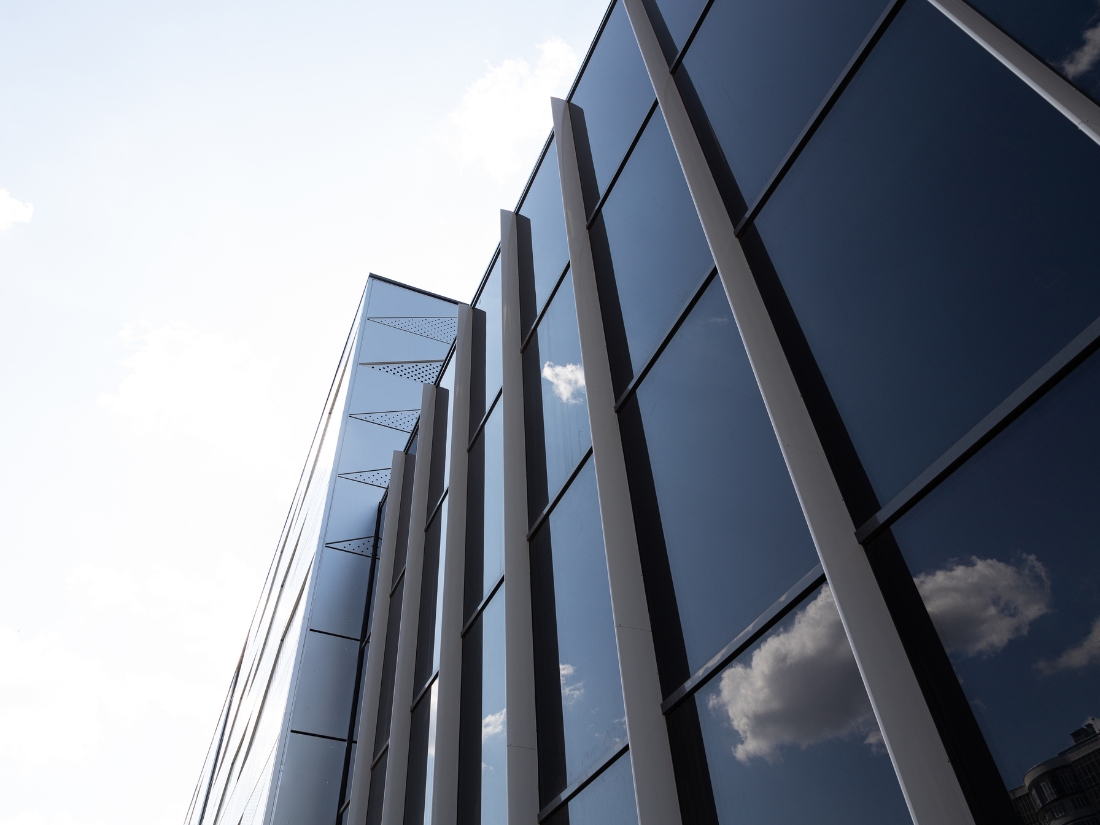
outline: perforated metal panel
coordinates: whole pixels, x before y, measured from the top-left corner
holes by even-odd
[[[376,362],[361,362],[360,366],[366,366],[393,375],[422,383],[434,383],[442,367],[442,360],[434,360],[430,361]]]
[[[423,337],[450,344],[454,340],[457,332],[457,318],[449,316],[391,317],[376,316],[368,318],[367,320]]]
[[[373,551],[375,536],[371,536],[330,542],[325,543],[325,547],[359,554],[370,555]]]
[[[390,468],[381,468],[377,469],[358,471],[339,474],[338,478],[354,481],[373,486],[384,488],[388,487],[390,476]]]
[[[413,430],[418,420],[420,412],[417,408],[410,410],[400,410],[369,412],[350,414],[351,418],[407,433]]]

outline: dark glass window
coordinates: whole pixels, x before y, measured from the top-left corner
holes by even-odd
[[[757,219],[761,238],[880,502],[889,500],[1100,314],[1100,278],[1096,277],[1095,236],[1100,220],[1100,148],[929,3],[907,3]],[[761,253],[752,263],[766,284],[770,271]]]
[[[579,155],[590,151],[590,165],[587,158],[581,157],[582,170],[593,170],[595,191],[587,198],[589,211],[593,208],[599,196],[605,192],[655,98],[653,90],[624,7],[621,2],[615,5],[570,100],[583,111],[582,120],[587,129],[574,127],[577,137]]]
[[[629,751],[618,758],[563,808],[558,811],[547,821],[547,825],[637,825],[638,821]]]
[[[525,404],[529,405],[527,417],[529,504],[532,520],[538,516],[563,485],[591,444],[583,364],[581,355],[572,277],[569,273],[560,286],[523,355],[525,380]]]
[[[636,399],[623,409],[622,422],[639,540],[646,558],[663,558],[662,537],[673,585],[690,673],[695,671],[743,630],[817,563],[817,556],[720,281],[715,278],[638,389]],[[654,616],[654,628],[660,634],[669,633],[670,618]],[[647,568],[647,587],[659,587],[657,566]],[[690,674],[681,672],[670,687],[676,687]]]
[[[649,16],[667,59],[671,63],[688,38],[706,4],[706,0],[645,0]]]
[[[442,585],[442,576],[445,564],[446,501],[445,500],[426,530],[423,555],[422,577],[413,688],[415,696],[422,690],[436,671],[438,663],[439,637],[438,631],[441,619]]]
[[[724,823],[772,823],[779,825],[811,822],[829,825],[860,823],[908,825],[911,821],[828,586],[819,590],[705,686],[693,699],[700,721],[719,822]],[[673,714],[690,713],[691,707],[682,707]]]
[[[1095,100],[1100,101],[1100,6],[1093,0],[1061,0],[1057,3],[1041,3],[1025,0],[970,0],[971,4]]]
[[[593,251],[600,280],[600,293],[617,387],[620,393],[632,376],[644,366],[688,300],[713,266],[710,252],[662,115],[658,111],[650,120],[621,175],[592,228]]]
[[[502,416],[499,404],[489,417],[470,450],[469,455],[465,613],[469,615],[498,582],[504,571],[503,458]]]
[[[1100,710],[1096,687],[1100,669],[1100,564],[1097,553],[1096,508],[1100,495],[1100,362],[1095,354],[891,528],[1008,789],[1021,785],[1026,771],[1075,744],[1070,734]],[[872,542],[868,553],[887,552]]]
[[[715,0],[677,73],[677,81],[690,100],[692,86],[703,108],[692,114],[708,120],[745,201],[753,203],[884,9],[887,0],[773,0],[763,3],[752,0]],[[701,133],[708,131],[704,123],[696,123]]]
[[[528,221],[520,223],[520,266],[528,272],[527,282],[533,284],[533,302],[527,313],[524,326],[526,331],[546,301],[568,263],[569,257],[556,146],[552,139],[518,211]]]
[[[433,488],[429,496],[428,511],[429,515],[445,492],[449,483],[451,453],[455,367],[455,359],[453,355],[439,382],[439,387],[446,391],[446,397],[441,403],[437,403],[435,426],[435,434],[433,438],[433,465],[432,482]],[[438,473],[434,471],[437,464],[439,468]]]
[[[504,587],[502,586],[484,610],[479,620],[482,625],[483,643],[481,754],[481,825],[507,825],[507,782],[505,644],[504,605]]]
[[[500,276],[500,260],[498,256],[489,274],[475,306],[485,313],[483,329],[475,329],[475,348],[472,371],[472,388],[474,396],[471,400],[471,430],[477,427],[499,392],[502,384],[502,337],[501,322],[502,302]],[[484,358],[484,374],[478,367]]]
[[[561,708],[565,768],[564,777],[549,793],[560,791],[626,737],[625,716],[594,466],[590,460],[582,469],[531,543],[536,612],[545,615],[550,608],[557,620],[548,639],[541,634],[536,656],[551,667],[542,684],[559,694],[548,699]],[[542,731],[540,725],[540,752],[547,750]]]

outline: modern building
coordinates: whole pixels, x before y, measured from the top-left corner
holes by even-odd
[[[1100,425],[1100,8],[1094,0],[1044,4],[1007,0],[614,0],[567,99],[551,101],[555,127],[514,211],[501,212],[501,243],[469,305],[370,278],[187,815],[187,825],[518,825],[804,823],[1096,823],[1095,781],[1081,778],[1100,742],[1081,723],[1100,711]],[[1081,741],[1051,761],[1075,728]]]

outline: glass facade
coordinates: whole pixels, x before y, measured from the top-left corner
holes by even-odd
[[[469,306],[371,276],[187,814],[187,825],[324,822],[418,825],[631,825],[837,822],[1100,825],[1100,569],[1093,563],[1092,504],[1100,493],[1100,290],[1094,240],[1100,221],[1100,9],[1090,0],[1049,7],[1007,0],[776,0],[614,0],[608,10]],[[991,28],[973,33],[948,12],[954,7]],[[1039,59],[1016,65],[1019,44]]]

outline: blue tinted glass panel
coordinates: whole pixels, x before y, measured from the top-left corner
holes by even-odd
[[[529,219],[531,260],[527,263],[532,267],[537,312],[544,305],[569,260],[556,146],[552,139],[519,210],[519,214]]]
[[[498,405],[486,423],[480,438],[484,439],[485,460],[484,519],[483,594],[487,595],[504,573],[504,557],[503,444],[502,415]]]
[[[911,821],[829,588],[817,592],[701,690],[694,699],[700,719],[716,806],[721,824],[744,823],[844,825],[873,822],[877,825],[909,825]]]
[[[1096,100],[1100,101],[1100,8],[1094,0],[1061,0],[1057,3],[1040,3],[1033,0],[971,0],[971,4],[1017,39],[1053,68]]]
[[[716,277],[636,392],[645,442],[626,436],[628,451],[648,450],[648,464],[659,509],[659,527],[639,529],[642,542],[653,541],[655,531],[663,532],[690,669],[693,673],[751,623],[817,563],[817,556],[720,281]],[[634,457],[629,463],[636,508],[641,504],[646,473]]]
[[[891,528],[1009,790],[1022,784],[1026,771],[1075,744],[1070,735],[1089,717],[1100,715],[1096,686],[1100,671],[1100,562],[1097,555],[1096,503],[1100,498],[1100,360],[1094,355]]]
[[[552,513],[549,524],[557,621],[557,641],[564,729],[567,782],[571,782],[626,736],[625,718],[601,521],[593,461],[588,461]]]
[[[480,618],[483,626],[482,725],[481,825],[507,825],[506,723],[505,635],[504,624],[504,587],[501,587]]]
[[[439,386],[447,390],[446,417],[444,422],[436,424],[437,432],[439,427],[444,427],[446,436],[443,455],[442,454],[443,466],[440,474],[441,482],[439,486],[441,494],[446,491],[450,481],[451,447],[453,434],[454,390],[455,366],[456,360],[453,355],[439,382]],[[437,503],[438,499],[429,503],[429,511]]]
[[[1100,148],[928,3],[907,3],[757,220],[763,240],[880,501],[889,500],[1100,314],[1100,278],[1096,277],[1095,238],[1100,219]]]
[[[752,0],[716,0],[677,73],[680,84],[690,78],[745,201],[753,203],[885,7],[885,0],[775,0],[763,3]]]
[[[644,366],[689,299],[713,266],[710,252],[662,115],[658,111],[651,119],[602,210],[600,218],[593,227],[593,244],[602,280],[613,280],[621,322],[612,319],[609,326],[623,328],[633,375]],[[610,299],[604,316],[617,311]],[[601,243],[601,233],[606,232],[606,249]],[[601,288],[601,303],[608,290]],[[618,384],[626,377],[619,375]]]
[[[638,821],[629,751],[622,755],[595,780],[568,803],[569,825],[637,825]]]
[[[571,273],[565,279],[538,327],[537,340],[531,343],[537,348],[531,355],[539,356],[530,366],[540,372],[548,498],[554,498],[591,444],[583,364],[581,354]]]
[[[485,326],[485,367],[484,396],[480,406],[480,415],[476,416],[478,420],[471,422],[471,427],[476,427],[484,413],[488,410],[502,385],[502,342],[501,319],[502,303],[500,277],[500,261],[498,257],[476,302],[476,307],[486,313]],[[474,401],[473,406],[476,411],[479,407],[478,402]]]
[[[683,47],[706,4],[705,0],[651,0],[647,3],[651,20],[664,48],[670,64],[674,57]]]
[[[602,194],[607,188],[655,98],[653,90],[624,7],[621,2],[616,4],[570,100],[582,110],[598,193]],[[582,132],[574,123],[574,131]]]

